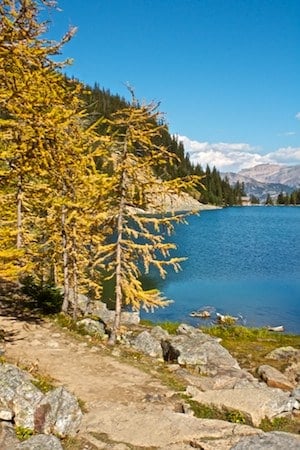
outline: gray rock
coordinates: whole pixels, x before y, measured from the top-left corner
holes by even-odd
[[[271,450],[300,450],[300,438],[299,436],[281,432],[268,432],[260,435],[243,437],[238,443],[231,448],[231,450],[264,450],[268,449]]]
[[[14,397],[15,396],[15,392],[18,386],[25,382],[29,382],[29,377],[27,374],[16,367],[10,364],[0,364],[0,401],[3,406],[9,406],[9,404]]]
[[[286,346],[288,347],[281,347],[276,349],[272,351],[268,354],[266,356],[267,359],[282,360],[296,359],[300,360],[300,350],[295,348],[291,346]]]
[[[106,304],[100,301],[94,301],[90,306],[90,313],[100,318],[104,323],[108,324],[112,324],[114,320],[115,315],[114,311],[108,309]],[[132,312],[122,311],[121,316],[121,325],[135,325],[139,324],[140,320],[139,312]]]
[[[27,428],[34,429],[34,416],[35,408],[42,399],[43,395],[40,390],[31,383],[30,378],[27,374],[11,364],[2,364],[0,367],[0,403],[12,411],[14,416],[15,424]]]
[[[169,335],[169,333],[165,330],[159,326],[156,326],[151,329],[150,333],[152,337],[159,341],[162,339],[168,339]]]
[[[13,399],[12,403],[12,407],[14,414],[14,420],[16,425],[20,426],[25,428],[34,429],[34,419],[35,411],[37,407],[40,402],[44,398],[44,394],[36,387],[32,383],[28,382],[26,383],[22,383],[16,390],[16,394]]]
[[[105,329],[104,324],[98,321],[94,320],[90,318],[85,318],[77,322],[77,326],[81,326],[90,334],[99,334],[97,335],[103,336],[105,333]]]
[[[128,446],[133,448],[156,449],[166,450],[172,448],[179,450],[195,448],[209,450],[227,450],[243,436],[263,433],[259,430],[248,426],[219,420],[207,419],[198,419],[189,414],[183,414],[182,411],[176,412],[167,408],[161,408],[158,404],[154,410],[154,404],[143,403],[142,408],[136,407],[131,410],[130,415],[128,412],[128,405],[117,404],[117,408],[113,409],[114,403],[103,403],[99,406],[97,419],[90,417],[88,424],[88,432],[98,431],[100,428],[102,433],[106,433],[111,441],[120,442],[126,442]]]
[[[295,398],[299,403],[300,401],[300,385],[299,385],[291,392],[291,396]]]
[[[84,314],[86,314],[89,310],[91,302],[91,301],[88,297],[83,294],[78,294],[77,304],[77,308]]]
[[[83,314],[89,313],[90,311],[91,301],[86,295],[82,294],[79,293],[77,296],[77,302],[76,306],[77,310],[81,312]],[[74,296],[73,292],[74,292],[72,288],[71,287],[69,291],[70,295],[70,301],[73,307],[74,305]],[[64,290],[62,287],[61,292],[63,295]]]
[[[225,370],[234,368],[235,369],[240,369],[238,363],[225,348],[220,345],[217,340],[203,333],[194,333],[190,334],[176,336],[171,338],[170,341],[175,350],[179,351],[178,361],[179,365],[196,366],[202,374],[215,376],[220,369]]]
[[[53,433],[63,437],[69,435],[74,436],[78,431],[83,415],[76,398],[63,387],[58,387],[47,394],[38,406],[35,412],[35,430],[41,433],[49,434]]]
[[[124,325],[138,325],[140,322],[140,316],[139,312],[134,311],[132,312],[123,311],[121,314],[121,324]]]
[[[12,410],[7,408],[2,408],[0,405],[0,420],[3,421],[12,421],[14,416],[14,414]]]
[[[63,450],[63,448],[58,438],[54,436],[45,435],[43,434],[39,434],[41,435],[36,435],[23,442],[19,443],[16,447],[13,447],[17,450]]]
[[[294,383],[298,384],[300,381],[300,361],[296,362],[293,362],[285,369],[284,374],[292,383]]]
[[[11,450],[16,449],[18,444],[19,444],[19,441],[16,436],[14,428],[11,423],[5,422],[0,422],[0,449],[3,450]]]
[[[266,417],[272,419],[286,413],[291,413],[294,407],[297,406],[297,399],[290,397],[289,393],[278,389],[266,387],[264,388],[249,387],[245,388],[217,390],[212,390],[204,392],[200,392],[196,393],[194,388],[193,393],[193,399],[203,404],[213,405],[219,409],[223,408],[237,410],[244,414],[251,421],[254,426],[259,426],[262,419]]]
[[[259,382],[255,377],[245,370],[243,370],[232,368],[233,369],[220,370],[216,376],[210,379],[213,381],[212,389],[228,389],[249,388],[263,388],[264,384]]]
[[[189,325],[181,324],[178,328],[177,335],[170,335],[159,327],[155,327],[151,332],[145,331],[139,334],[132,342],[133,346],[138,350],[153,357],[163,357],[165,361],[172,362],[177,362],[182,366],[192,366],[197,367],[201,374],[215,376],[219,371],[234,370],[241,370],[237,362],[224,347],[219,344],[219,340],[204,333]]]
[[[154,337],[147,331],[145,331],[141,333],[133,340],[133,345],[137,350],[154,357],[162,358],[163,357],[162,353],[162,349],[159,341]]]
[[[190,336],[201,333],[204,334],[199,330],[198,330],[194,327],[190,325],[183,323],[182,324],[181,323],[177,329],[177,334],[188,335]]]
[[[91,314],[96,316],[103,320],[103,322],[108,323],[112,323],[114,319],[114,311],[112,311],[108,309],[106,304],[100,301],[94,301],[91,306]]]
[[[285,375],[283,375],[280,371],[273,367],[268,365],[261,365],[257,370],[258,375],[266,382],[268,386],[288,391],[292,391],[294,387],[294,386]]]

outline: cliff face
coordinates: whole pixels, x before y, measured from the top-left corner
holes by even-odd
[[[218,209],[220,208],[213,205],[205,205],[201,203],[188,194],[184,194],[180,195],[175,194],[171,196],[163,196],[158,194],[153,202],[153,207],[148,209],[147,212],[156,213],[156,205],[159,206],[163,204],[166,211],[169,212],[175,211],[176,212],[182,211],[183,212],[206,210],[214,209]]]
[[[248,177],[260,182],[265,183],[278,183],[292,187],[300,187],[300,165],[288,166],[284,165],[270,164],[261,164],[249,169],[244,169],[239,172],[238,175]]]
[[[244,183],[247,195],[253,194],[262,201],[264,201],[269,193],[272,197],[276,197],[281,192],[290,193],[294,190],[300,187],[300,165],[288,166],[273,164],[262,164],[248,169],[244,169],[236,173],[230,172],[222,174],[223,178],[227,177],[231,185],[233,185],[238,181]]]

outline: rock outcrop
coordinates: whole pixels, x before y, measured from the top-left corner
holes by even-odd
[[[106,304],[100,301],[94,301],[90,304],[88,312],[94,316],[98,317],[106,324],[112,324],[114,320],[115,315],[114,311],[108,309]],[[139,312],[134,312],[122,311],[121,316],[121,321],[122,325],[135,325],[139,324],[140,320]]]
[[[294,359],[300,361],[300,350],[290,346],[286,346],[288,347],[281,347],[276,349],[272,351],[266,355],[266,359],[271,359],[281,361],[286,361]]]
[[[298,402],[288,393],[284,392],[279,389],[274,389],[266,387],[256,388],[258,387],[243,387],[245,388],[212,390],[201,392],[196,392],[194,387],[192,392],[193,399],[202,404],[212,405],[220,409],[235,410],[240,412],[255,426],[259,426],[262,420],[266,417],[272,420],[277,417],[287,413],[291,414],[294,408],[299,408]]]
[[[78,326],[83,328],[88,334],[93,335],[97,335],[102,338],[105,334],[105,326],[102,322],[89,318],[85,318],[77,322]]]
[[[37,435],[33,436],[27,440],[18,444],[15,448],[15,450],[63,450],[63,448],[61,444],[59,439],[55,436],[51,435],[46,436],[48,435],[41,434],[43,435]]]
[[[78,432],[82,418],[82,413],[78,405],[77,399],[63,387],[59,387],[46,394],[35,410],[35,430],[41,433],[48,434],[56,434],[62,437],[68,436],[74,436]]]
[[[13,365],[4,363],[0,365],[0,423],[1,427],[0,442],[0,448],[5,450],[6,446],[10,450],[13,448],[19,449],[55,449],[59,450],[62,448],[58,439],[53,436],[43,436],[54,434],[58,435],[62,437],[69,436],[75,436],[78,431],[82,417],[82,412],[79,406],[76,398],[63,387],[56,388],[46,394],[44,394],[32,383],[33,379],[30,375]],[[35,436],[23,443],[16,446],[12,446],[17,442],[12,423],[19,427],[43,434],[39,436]]]
[[[278,432],[269,432],[267,433],[261,434],[254,436],[248,436],[243,438],[235,445],[230,450],[251,450],[249,449],[258,450],[281,450],[285,449],[292,450],[299,450],[300,446],[300,436],[292,435],[288,433]]]
[[[280,372],[280,371],[273,367],[268,365],[262,365],[258,368],[257,372],[261,379],[265,381],[269,387],[278,388],[287,391],[292,391],[294,388],[294,386],[285,375]]]
[[[162,358],[167,362],[174,362],[178,364],[177,372],[189,385],[186,392],[196,401],[222,410],[233,410],[240,411],[247,421],[257,427],[266,416],[270,420],[282,415],[291,414],[300,408],[298,400],[298,390],[293,390],[297,384],[291,382],[286,376],[273,367],[266,365],[261,366],[258,371],[262,381],[255,378],[248,372],[241,369],[238,363],[220,343],[220,339],[214,338],[187,324],[182,324],[178,327],[176,335],[170,335],[159,327],[155,327],[150,331],[144,331],[134,338],[132,345],[137,349],[153,357]],[[277,355],[287,354],[294,355],[294,351],[290,347],[286,352],[278,351]],[[185,367],[191,367],[198,372],[197,376],[191,374]]]
[[[137,349],[151,356],[162,358],[168,362],[177,362],[182,366],[192,366],[198,369],[201,374],[214,376],[220,371],[235,369],[240,370],[238,363],[225,348],[221,346],[218,339],[214,338],[191,326],[182,323],[178,328],[177,335],[170,335],[159,327],[153,328],[150,332],[145,331],[140,334],[132,341],[132,345]]]

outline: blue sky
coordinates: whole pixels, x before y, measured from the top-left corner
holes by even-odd
[[[61,12],[51,12],[50,36],[56,40],[71,26],[78,26],[78,31],[72,41],[64,47],[63,57],[73,57],[74,63],[66,72],[93,86],[94,82],[127,98],[125,83],[129,82],[140,100],[161,102],[160,110],[165,113],[170,132],[180,136],[193,161],[213,165],[223,171],[239,169],[267,162],[291,164],[300,164],[300,0],[58,0]]]

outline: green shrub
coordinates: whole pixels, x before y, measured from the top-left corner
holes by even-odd
[[[58,313],[61,309],[63,298],[63,296],[59,289],[51,282],[46,282],[36,281],[33,276],[29,275],[21,279],[22,287],[22,292],[27,295],[33,299],[33,306],[40,309],[43,313],[48,314]]]
[[[17,438],[21,441],[24,441],[30,438],[34,434],[34,430],[20,426],[16,426],[15,429],[16,434]]]
[[[300,424],[297,420],[286,417],[277,417],[272,420],[265,418],[261,421],[259,428],[266,432],[275,431],[280,431],[293,433],[298,434],[300,433]]]
[[[35,379],[31,381],[38,389],[44,393],[46,393],[54,389],[53,379],[48,376],[44,375],[41,375],[36,373],[35,375],[34,373]]]
[[[170,334],[176,334],[178,328],[180,324],[178,322],[164,321],[166,322],[162,322],[155,324],[160,327],[165,330]]]
[[[244,424],[246,423],[246,420],[244,416],[240,411],[235,410],[233,411],[227,411],[225,414],[226,420],[233,423]]]
[[[187,397],[182,396],[190,406],[196,417],[199,418],[214,419],[227,421],[232,423],[252,425],[251,424],[250,420],[245,417],[243,413],[237,410],[230,410],[224,407],[220,408],[214,405],[203,404],[191,399]]]

